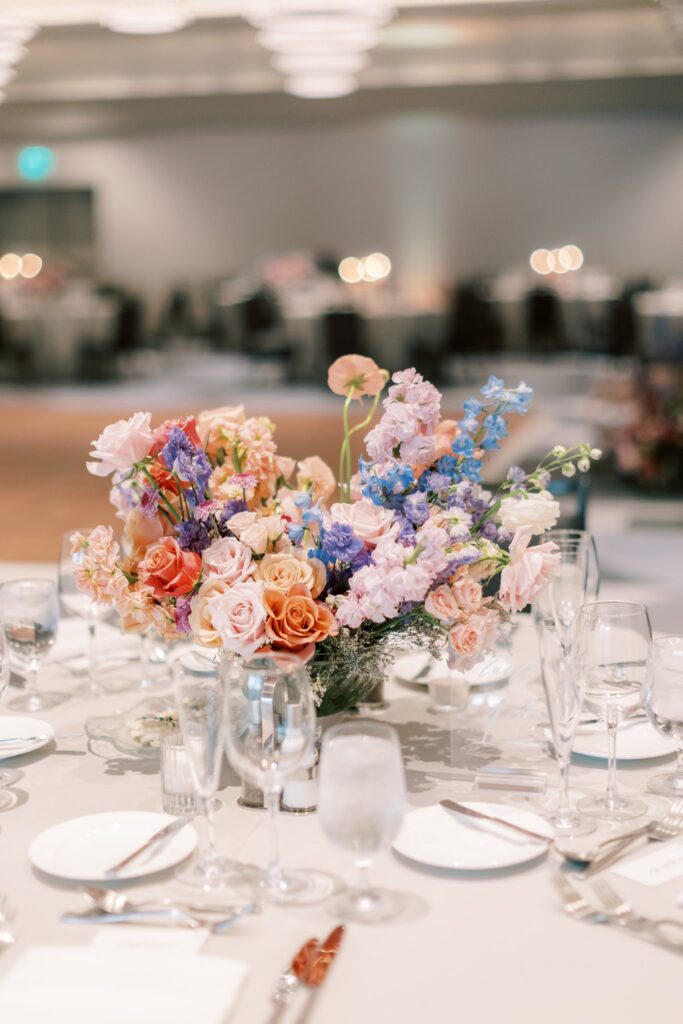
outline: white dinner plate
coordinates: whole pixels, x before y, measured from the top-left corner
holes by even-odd
[[[435,677],[443,678],[443,665],[426,652],[422,651],[403,655],[396,660],[393,667],[393,675],[400,682],[425,686]],[[482,686],[499,685],[510,677],[513,663],[507,654],[495,653],[483,658],[477,665],[463,673],[471,686]]]
[[[466,871],[492,870],[513,867],[539,858],[547,852],[547,845],[515,834],[503,826],[471,818],[446,809],[439,804],[417,809],[407,814],[400,832],[393,845],[394,850],[409,859],[432,867]],[[510,805],[467,801],[467,806],[509,821],[552,838],[553,830],[543,818],[526,809]]]
[[[55,734],[53,726],[42,720],[29,717],[8,715],[0,717],[0,760],[14,757],[37,750],[54,740]],[[19,743],[2,742],[17,739]]]
[[[29,859],[36,868],[51,875],[69,880],[109,882],[106,871],[131,853],[174,818],[160,812],[123,811],[107,812],[71,819],[51,827],[37,836],[29,846]],[[120,874],[121,878],[138,878],[172,867],[187,857],[195,849],[197,838],[194,829],[187,826],[152,848],[150,855],[145,855]]]
[[[655,759],[674,754],[677,748],[675,743],[659,734],[648,720],[631,724],[625,723],[618,731],[616,748],[618,761],[622,761]],[[608,758],[606,726],[599,726],[593,731],[585,731],[577,730],[573,747],[573,753],[586,757],[604,760]]]

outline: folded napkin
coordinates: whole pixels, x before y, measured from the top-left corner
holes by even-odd
[[[66,1021],[70,1024],[147,1024],[158,1021],[168,1024],[185,1024],[193,1020],[208,1024],[225,1024],[249,968],[242,962],[201,954],[191,955],[153,950],[123,949],[105,950],[88,947],[34,947],[28,951],[0,981],[0,1003],[3,1021],[14,1024],[35,1024],[39,1021]]]

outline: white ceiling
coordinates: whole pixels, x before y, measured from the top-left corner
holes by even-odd
[[[6,91],[6,101],[0,109],[0,137],[15,139],[93,135],[194,123],[370,116],[388,111],[442,109],[498,113],[607,108],[680,109],[683,105],[683,56],[663,20],[661,10],[650,0],[605,0],[601,2],[542,0],[393,0],[399,15],[385,28],[369,68],[360,74],[361,92],[347,98],[330,101],[297,100],[282,93],[282,77],[273,71],[252,27],[239,16],[245,0],[188,0],[197,20],[177,34],[151,37],[116,35],[97,25],[101,4],[91,0],[0,0],[0,12],[32,17],[43,26]]]

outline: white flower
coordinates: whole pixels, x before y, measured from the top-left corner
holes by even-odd
[[[90,454],[92,458],[101,461],[85,463],[89,472],[98,476],[107,476],[115,470],[126,471],[146,456],[151,446],[153,438],[151,427],[151,413],[138,412],[127,420],[120,420],[106,427],[97,440],[92,442],[93,448]]]
[[[558,458],[564,456],[568,450],[564,446],[560,445],[556,445],[552,450],[552,454]]]
[[[540,534],[553,527],[559,518],[560,510],[558,502],[554,500],[548,490],[535,493],[531,492],[526,496],[518,495],[505,498],[501,503],[499,513],[499,518],[503,528],[512,533],[523,527],[532,527],[532,534]]]
[[[586,457],[582,457],[577,460],[577,468],[582,472],[587,472],[590,468],[590,459]]]
[[[571,462],[564,465],[561,470],[562,474],[566,477],[573,477],[576,472],[576,467]]]
[[[590,450],[590,458],[594,460],[599,460],[602,456],[602,450],[598,448],[594,448]]]

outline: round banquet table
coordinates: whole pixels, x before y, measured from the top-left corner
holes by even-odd
[[[576,1024],[580,1021],[680,1022],[680,957],[620,929],[575,921],[564,914],[554,880],[558,863],[555,854],[519,869],[475,875],[418,867],[390,852],[377,857],[373,879],[408,896],[405,917],[376,926],[349,924],[343,947],[312,1011],[309,1024],[381,1021],[409,1024],[419,1020],[535,1024]],[[98,927],[59,924],[60,913],[85,907],[74,887],[37,876],[26,854],[32,838],[51,825],[82,815],[108,810],[160,810],[160,777],[145,763],[97,745],[91,750],[82,728],[87,717],[134,705],[141,695],[131,691],[95,700],[72,699],[37,716],[54,724],[58,741],[37,752],[2,763],[23,773],[12,789],[17,803],[0,814],[0,887],[16,909],[17,944],[0,955],[0,1008],[3,975],[31,945],[89,944]],[[521,616],[511,640],[515,672],[511,684],[482,698],[481,706],[465,714],[430,713],[425,689],[392,682],[386,687],[390,705],[380,716],[398,728],[405,757],[409,806],[428,805],[447,795],[460,799],[474,795],[466,773],[494,764],[515,764],[548,774],[549,795],[478,793],[475,798],[534,803],[553,794],[556,767],[531,730],[545,718],[533,625]],[[323,905],[265,907],[262,915],[244,920],[229,935],[208,938],[204,951],[248,963],[250,972],[231,1018],[233,1024],[265,1024],[273,1007],[268,999],[279,974],[305,939],[326,934],[334,924]],[[219,846],[229,855],[263,865],[268,851],[264,813],[237,806],[237,780],[226,765],[221,785],[217,827]],[[321,870],[348,880],[354,876],[350,858],[325,840],[315,814],[299,816],[280,815],[281,855],[285,865]],[[64,658],[85,645],[85,626],[65,618],[39,686],[71,690],[76,683]],[[618,891],[643,912],[683,918],[675,898],[683,889],[683,878],[652,889],[613,875]],[[583,763],[572,768],[573,790],[602,790],[606,766]],[[178,883],[167,873],[131,887],[133,897],[180,895]],[[643,791],[649,772],[663,769],[641,762],[619,771],[620,784],[627,790]],[[646,586],[604,587],[604,597],[655,599]],[[49,566],[24,566],[23,574],[51,575]],[[0,578],[19,575],[15,567],[0,566]]]

